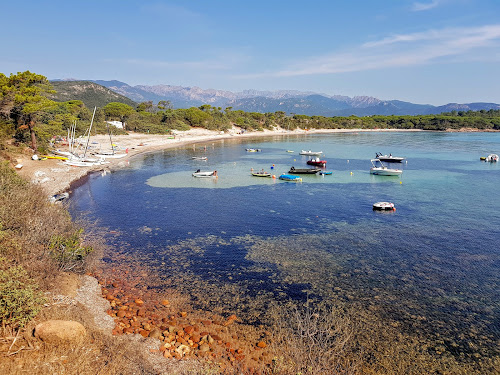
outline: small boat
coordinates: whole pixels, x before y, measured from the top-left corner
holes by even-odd
[[[281,180],[293,182],[302,182],[302,178],[299,176],[291,175],[287,174],[283,174],[279,176],[280,181]]]
[[[213,177],[217,177],[217,171],[207,171],[203,172],[198,169],[197,171],[192,174],[193,177],[204,178]]]
[[[499,160],[499,156],[496,154],[491,154],[486,157],[485,161],[490,162],[497,162]]]
[[[261,149],[247,148],[246,151],[249,152],[259,152],[263,151]]]
[[[107,158],[111,158],[116,159],[125,157],[129,154],[123,153],[114,153],[103,152],[99,153],[94,153],[93,155],[97,157],[106,159]]]
[[[319,168],[296,168],[292,166],[289,171],[289,173],[294,174],[315,174],[321,171]]]
[[[383,155],[380,153],[376,153],[376,158],[381,161],[384,162],[396,162],[400,163],[405,159],[404,157],[400,157],[392,156],[392,154],[387,155]]]
[[[207,160],[207,157],[206,156],[203,156],[199,157],[192,157],[193,160]]]
[[[317,157],[315,158],[307,161],[308,166],[309,165],[313,165],[316,166],[325,167],[326,165],[327,160],[319,160],[321,159]]]
[[[318,156],[322,154],[323,152],[321,151],[317,152],[309,150],[310,151],[301,150],[300,155],[314,156]]]
[[[69,197],[69,193],[65,192],[63,193],[54,195],[49,198],[49,201],[52,203],[56,203],[60,202]]]
[[[23,168],[23,164],[19,163],[15,165],[15,169],[19,170]]]
[[[382,211],[395,211],[396,209],[394,204],[390,202],[378,202],[373,204],[373,210]]]
[[[252,176],[259,177],[271,177],[271,173],[262,171],[260,172],[251,172]]]
[[[319,174],[322,175],[332,175],[333,172],[331,171],[320,171]]]
[[[293,153],[295,151],[292,150],[288,150],[285,152],[289,153]]]
[[[400,169],[389,168],[385,165],[378,159],[371,159],[372,167],[371,169],[370,167],[370,173],[375,175],[392,176],[397,176],[401,175],[403,171]]]

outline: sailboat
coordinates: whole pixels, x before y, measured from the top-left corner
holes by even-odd
[[[107,125],[108,135],[109,135],[111,147],[111,151],[100,151],[96,153],[94,153],[94,157],[95,156],[106,159],[107,158],[116,158],[114,159],[122,158],[127,156],[127,153],[115,153],[115,149],[116,145],[113,144],[111,135],[111,131],[108,123]]]

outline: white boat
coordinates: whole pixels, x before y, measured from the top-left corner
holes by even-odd
[[[203,172],[199,170],[198,170],[192,174],[193,177],[204,178],[213,177],[217,177],[217,171],[205,171]]]
[[[125,153],[112,153],[104,152],[100,152],[98,153],[94,153],[93,155],[97,157],[106,159],[107,158],[114,158],[114,159],[126,157],[128,155]]]
[[[395,211],[396,209],[394,203],[388,202],[378,202],[373,204],[373,210],[382,211]]]
[[[191,158],[194,160],[207,160],[207,157],[206,156],[196,157],[196,156]]]
[[[387,155],[383,155],[380,153],[376,153],[376,158],[381,161],[384,162],[396,162],[400,163],[406,158],[402,157],[398,157],[394,156],[391,154]]]
[[[401,175],[403,171],[401,169],[389,168],[385,165],[378,159],[371,159],[372,167],[371,169],[370,167],[370,173],[375,175],[392,176],[397,176]]]
[[[261,149],[247,148],[246,151],[249,152],[258,152],[262,151]]]
[[[323,152],[321,151],[317,152],[309,150],[310,151],[301,150],[300,155],[314,156],[318,156],[322,154]]]
[[[499,156],[496,154],[491,154],[486,157],[485,161],[490,162],[497,162],[499,160]]]
[[[54,195],[48,198],[51,203],[58,203],[69,197],[69,193],[65,192],[63,193]]]

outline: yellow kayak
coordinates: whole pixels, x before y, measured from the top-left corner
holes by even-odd
[[[40,157],[47,159],[53,159],[66,160],[69,158],[62,156],[56,156],[48,155],[44,155]]]

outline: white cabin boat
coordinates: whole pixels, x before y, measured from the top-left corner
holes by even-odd
[[[321,151],[317,151],[319,152],[308,150],[310,151],[302,150],[301,149],[300,155],[313,156],[318,156],[322,154],[323,152]]]
[[[374,175],[393,176],[398,176],[402,174],[402,169],[390,168],[389,168],[378,159],[371,159],[372,167],[371,169],[370,167],[370,173]]]

